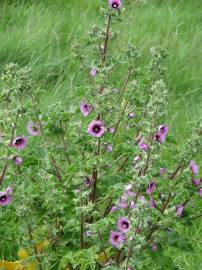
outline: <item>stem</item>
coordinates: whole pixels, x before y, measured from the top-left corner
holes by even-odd
[[[95,169],[94,168],[92,178],[94,181],[93,189],[92,196],[92,202],[94,202],[96,197],[96,193],[97,179],[97,170]]]
[[[9,147],[12,147],[14,137],[16,128],[17,127],[17,123],[19,118],[20,112],[18,111],[16,116],[15,121],[13,125],[13,127],[11,131],[11,136],[9,144]],[[2,183],[6,174],[8,167],[8,163],[6,162],[3,169],[2,173],[0,177],[0,184]]]
[[[62,181],[62,177],[60,173],[59,169],[54,158],[51,158],[51,163],[53,166],[55,170],[56,174],[57,177],[60,182]]]
[[[151,130],[148,141],[148,147],[149,147],[147,155],[146,163],[144,168],[142,172],[142,175],[145,175],[146,174],[149,167],[149,163],[151,155],[151,147],[154,139],[154,135],[153,131],[156,125],[156,112],[155,112],[151,128]]]
[[[126,103],[123,110],[117,123],[114,131],[113,136],[115,135],[118,128],[120,124],[122,115],[123,115],[126,110],[127,107],[130,101],[132,94],[130,94],[130,95],[127,102]]]
[[[128,255],[126,263],[126,268],[125,269],[127,270],[129,265],[130,258],[132,254],[133,246],[133,245],[132,243],[128,254]]]
[[[109,213],[111,209],[112,205],[112,201],[113,201],[112,197],[111,197],[107,206],[104,212],[103,217],[103,218],[107,216]]]
[[[98,228],[97,230],[99,237],[103,250],[105,256],[106,262],[107,264],[108,260],[108,257],[106,252],[105,249],[103,241],[103,239],[99,230]]]
[[[6,163],[4,166],[0,179],[0,184],[1,184],[5,176],[6,172],[8,168],[8,164]]]
[[[105,35],[105,40],[103,54],[102,63],[104,64],[106,60],[108,45],[109,37],[109,33],[111,21],[111,15],[109,12],[108,18],[107,27]]]
[[[128,70],[128,75],[127,73],[126,79],[123,86],[121,90],[121,92],[117,100],[117,105],[119,103],[123,95],[128,84],[132,69],[132,68],[131,66]]]
[[[177,174],[182,167],[181,163],[179,166],[178,164],[178,166],[175,171],[174,171],[170,177],[171,180],[174,179]]]
[[[40,257],[38,253],[38,251],[35,244],[34,245],[34,250],[35,256],[39,266],[40,270],[43,270],[42,263]],[[32,245],[33,238],[32,233],[31,225],[28,224],[28,230],[30,241],[30,245]]]
[[[14,136],[17,125],[17,124],[19,117],[20,112],[18,110],[16,117],[13,127],[11,132],[11,136],[9,146],[12,147]]]
[[[65,139],[63,132],[61,135],[62,142],[64,147],[64,151],[67,161],[70,166],[71,162],[68,152],[68,149]],[[60,120],[60,126],[62,130],[64,130],[62,124]]]
[[[37,120],[39,124],[41,133],[44,141],[47,146],[48,142],[44,134],[43,127],[41,120],[37,112],[37,109],[35,105],[35,101],[33,95],[31,95],[32,103],[33,101],[33,106]],[[56,177],[57,177],[59,181],[62,181],[62,179],[59,168],[56,163],[55,159],[53,157],[52,159],[51,157],[50,162],[52,165],[56,173]]]
[[[117,266],[119,266],[121,254],[121,252],[122,251],[118,250],[116,258],[116,262]]]
[[[126,157],[122,164],[121,165],[118,169],[118,173],[119,172],[123,169],[124,166],[127,162],[129,158],[130,157]]]
[[[80,249],[84,249],[84,216],[82,211],[81,213],[80,228]],[[81,201],[80,205],[82,208],[82,198]]]

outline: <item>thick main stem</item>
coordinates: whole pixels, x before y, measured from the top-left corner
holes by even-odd
[[[105,35],[105,39],[104,46],[103,54],[102,63],[104,64],[106,60],[107,52],[108,47],[109,35],[111,20],[111,15],[109,12],[108,18],[107,27]]]

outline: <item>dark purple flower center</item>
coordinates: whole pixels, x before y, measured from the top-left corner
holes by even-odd
[[[101,128],[100,127],[99,125],[95,125],[93,128],[93,131],[97,133],[99,132]]]
[[[163,127],[161,127],[160,130],[161,133],[164,133],[165,132],[165,128]]]
[[[0,202],[5,202],[7,200],[7,196],[6,195],[2,195],[0,198]]]
[[[122,222],[124,223],[122,224],[124,228],[129,228],[129,223],[125,221],[126,222]]]
[[[17,145],[19,145],[23,143],[23,141],[20,137],[20,139],[17,139],[15,143]]]
[[[115,235],[114,238],[115,241],[118,241],[119,237],[119,235]]]
[[[118,4],[119,3],[115,2],[113,3],[112,4],[113,9],[114,8],[118,8]]]

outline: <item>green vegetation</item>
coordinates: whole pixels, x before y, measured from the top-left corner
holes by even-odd
[[[83,43],[89,26],[96,22],[98,9],[103,0],[80,0],[8,1],[4,0],[0,4],[0,69],[2,70],[7,63],[15,62],[22,66],[28,65],[32,68],[36,86],[44,91],[41,97],[41,101],[44,109],[56,100],[61,100],[70,91],[74,91],[74,86],[79,84],[85,77],[80,72],[80,63],[70,58],[72,40],[81,39]],[[121,36],[115,50],[129,41],[141,49],[144,56],[143,61],[147,61],[150,47],[154,45],[162,45],[167,48],[169,55],[168,62],[167,85],[170,92],[169,111],[169,125],[180,142],[189,136],[189,127],[194,120],[202,117],[202,57],[202,18],[201,14],[202,6],[202,0],[149,0],[145,1],[129,0],[131,8],[124,11],[124,19],[119,26]],[[185,270],[198,270],[202,268],[201,256],[202,242],[202,222],[198,218],[192,225],[185,228],[179,225],[184,234],[192,242],[195,253],[187,252],[182,243],[181,249],[170,248],[165,252],[173,258],[179,268]],[[17,250],[10,250],[6,242],[6,248],[0,251],[0,257],[8,255],[8,259],[12,259]],[[120,72],[120,77],[116,79],[116,87],[121,86],[124,79]],[[9,241],[11,249],[16,248],[15,244],[11,245],[11,241]],[[4,246],[0,238],[0,247]],[[198,156],[198,163],[202,163]]]

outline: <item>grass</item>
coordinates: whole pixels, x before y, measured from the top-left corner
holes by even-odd
[[[19,1],[1,1],[0,7],[0,57],[1,69],[10,61],[19,63],[21,65],[27,65],[32,67],[36,86],[44,89],[46,94],[42,98],[42,103],[45,108],[56,99],[61,99],[67,92],[72,90],[74,85],[80,83],[82,76],[78,76],[78,67],[70,57],[70,48],[73,40],[85,36],[90,25],[97,22],[98,8],[101,0],[69,0]],[[118,47],[121,47],[129,41],[136,44],[143,52],[143,62],[148,59],[149,49],[152,45],[163,44],[169,51],[167,82],[170,93],[169,114],[169,123],[175,134],[179,139],[180,143],[189,136],[188,128],[192,122],[202,116],[201,108],[202,104],[202,63],[201,59],[202,51],[202,18],[201,14],[202,0],[149,0],[144,4],[136,4],[135,0],[130,1],[131,8],[125,10],[124,20],[119,27],[121,35]],[[173,256],[180,269],[200,269],[201,257],[200,259],[201,243],[197,242],[201,237],[201,222],[196,221],[193,227],[185,228],[183,232],[193,240],[196,255],[184,253],[174,249],[166,251]]]

